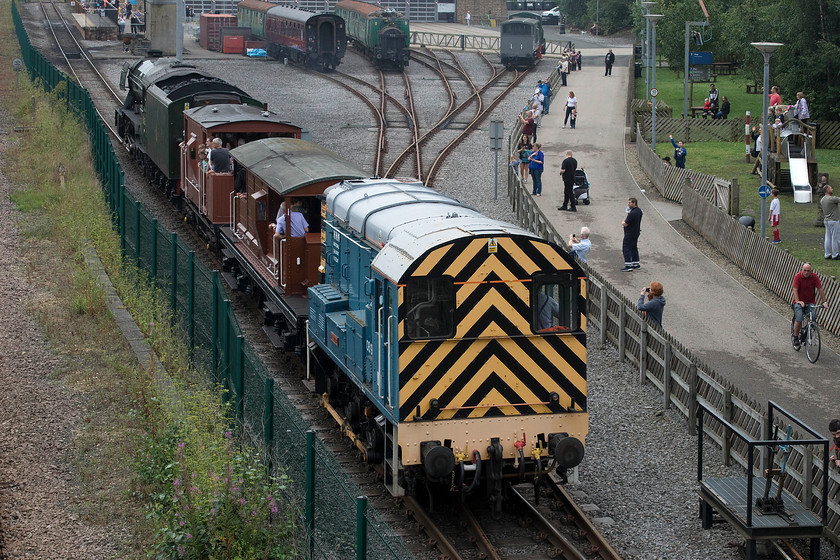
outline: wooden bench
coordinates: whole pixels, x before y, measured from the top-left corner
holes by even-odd
[[[720,75],[732,75],[737,73],[737,68],[733,62],[714,62],[712,65],[713,72],[714,72]]]
[[[705,110],[703,106],[693,106],[689,108],[689,117],[694,118],[702,117]],[[708,117],[711,117],[712,113],[710,109]]]
[[[756,82],[750,84],[746,84],[746,94],[758,94],[762,93],[763,86]]]

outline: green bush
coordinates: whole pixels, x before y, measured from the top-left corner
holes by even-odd
[[[149,503],[149,518],[157,528],[149,557],[161,559],[289,559],[296,557],[294,511],[287,501],[286,490],[287,478],[285,474],[275,477],[268,475],[258,455],[243,444],[230,428],[229,408],[217,402],[218,392],[199,390],[186,397],[178,421],[171,412],[179,406],[152,397],[143,407],[147,425],[135,466],[143,485],[138,491]]]

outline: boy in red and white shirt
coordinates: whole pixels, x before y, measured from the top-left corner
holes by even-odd
[[[778,228],[780,220],[780,203],[778,196],[780,191],[774,187],[771,192],[772,198],[770,206],[770,214],[768,219],[773,229],[773,239],[772,243],[776,244],[781,242],[780,237],[779,228]]]

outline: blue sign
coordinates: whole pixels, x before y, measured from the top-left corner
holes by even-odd
[[[689,53],[689,64],[693,66],[712,65],[713,61],[712,52],[693,51]]]
[[[759,196],[762,198],[766,198],[770,196],[771,192],[771,188],[767,185],[762,185],[759,189]]]

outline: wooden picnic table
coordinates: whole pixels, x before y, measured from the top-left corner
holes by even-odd
[[[703,116],[705,109],[703,106],[693,106],[689,108],[690,114],[689,116],[692,118],[704,117]],[[711,116],[711,109],[710,114]]]
[[[751,84],[750,83],[746,84],[746,94],[758,94],[762,93],[763,85],[758,83],[759,82],[755,82]]]
[[[737,73],[737,68],[734,62],[715,62],[712,64],[713,72],[720,75],[732,75]]]

